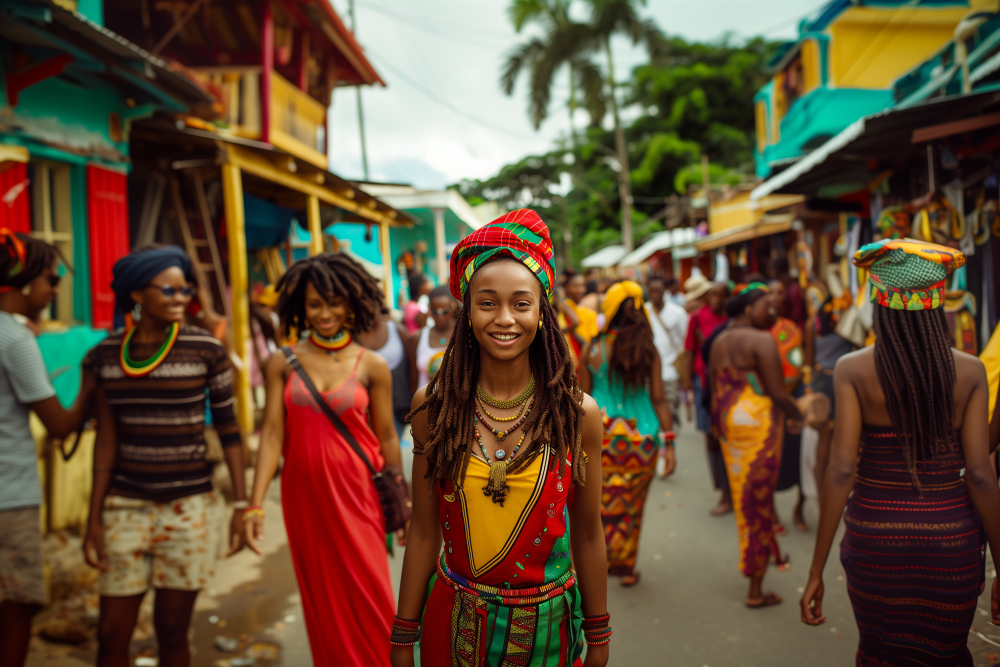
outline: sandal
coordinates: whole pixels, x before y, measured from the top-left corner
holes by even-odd
[[[620,581],[621,586],[626,587],[631,587],[637,584],[640,578],[640,574],[637,570],[635,572],[621,576]]]

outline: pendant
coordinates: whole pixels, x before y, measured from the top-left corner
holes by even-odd
[[[455,496],[452,494],[447,494],[443,496],[445,500],[450,503],[455,502]]]
[[[506,452],[502,449],[498,449],[495,453],[495,457],[497,460],[501,460],[505,458]]]

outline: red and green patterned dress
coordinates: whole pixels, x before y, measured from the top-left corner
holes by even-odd
[[[567,504],[572,496],[568,461],[561,466],[553,450],[548,448],[518,472],[506,474],[510,490],[502,507],[481,491],[488,481],[489,465],[476,455],[471,458],[463,486],[456,489],[449,480],[439,484],[440,520],[444,538],[444,549],[424,612],[420,654],[422,667],[569,667],[580,664],[583,642],[580,599],[569,551]]]

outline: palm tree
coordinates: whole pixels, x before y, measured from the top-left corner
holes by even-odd
[[[629,37],[635,45],[644,44],[653,60],[661,56],[665,50],[666,40],[659,28],[651,20],[644,20],[638,15],[637,4],[645,5],[646,0],[587,0],[591,10],[591,19],[585,24],[569,19],[568,4],[573,0],[512,0],[507,12],[518,33],[529,23],[541,25],[544,36],[531,38],[511,51],[503,68],[501,86],[506,94],[512,94],[517,78],[526,72],[529,76],[529,114],[536,130],[547,117],[554,78],[560,68],[567,67],[569,83],[570,132],[574,155],[579,155],[579,144],[573,120],[577,106],[577,80],[593,127],[599,126],[610,109],[614,125],[616,170],[620,200],[623,242],[629,250],[633,248],[631,183],[628,150],[621,122],[611,44],[612,37],[619,34]],[[593,60],[597,55],[606,59],[606,74],[601,72]],[[573,176],[576,186],[584,184],[578,166],[574,165]]]
[[[638,14],[637,5],[645,5],[647,0],[588,0],[592,14],[588,25],[590,49],[591,53],[603,52],[606,59],[607,75],[607,98],[613,121],[618,167],[618,186],[621,203],[622,230],[623,242],[628,251],[633,250],[632,213],[632,189],[628,149],[620,117],[613,57],[610,43],[614,36],[620,34],[630,38],[634,45],[644,44],[652,61],[661,58],[667,49],[666,37],[652,20],[644,20]]]

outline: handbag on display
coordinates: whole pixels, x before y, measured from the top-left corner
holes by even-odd
[[[392,533],[404,527],[412,515],[412,503],[407,485],[400,468],[393,464],[386,464],[381,471],[376,471],[368,457],[361,448],[354,436],[332,408],[325,401],[303,368],[291,348],[283,345],[282,350],[289,365],[299,376],[314,400],[324,412],[333,426],[362,461],[368,470],[375,486],[383,509],[385,533]]]

